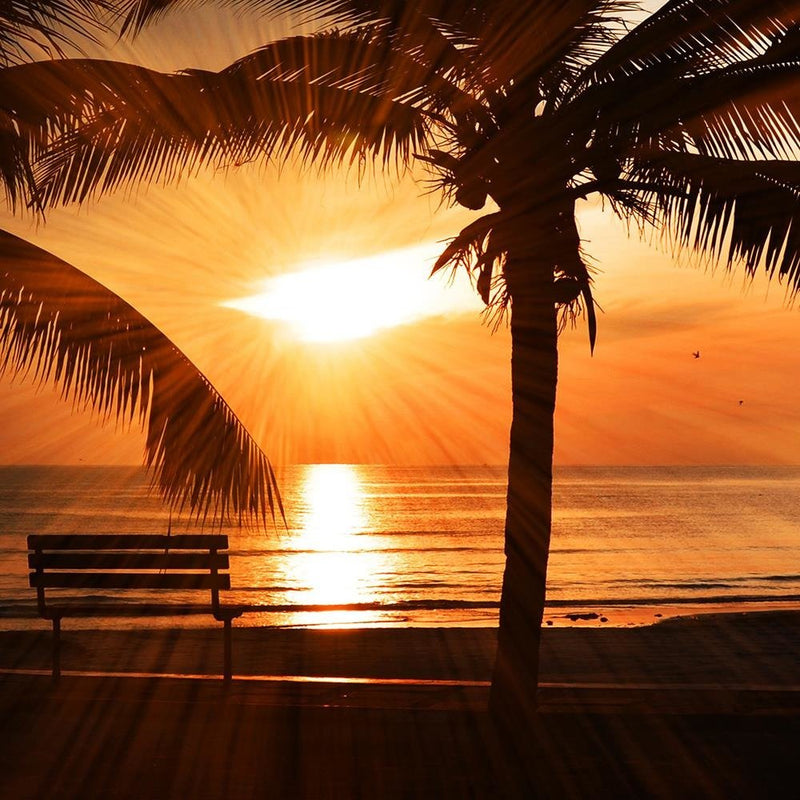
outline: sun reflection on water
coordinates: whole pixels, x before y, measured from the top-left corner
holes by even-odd
[[[375,586],[386,567],[384,554],[370,550],[372,537],[367,534],[371,517],[369,502],[357,467],[340,464],[309,465],[303,481],[300,501],[301,513],[297,523],[297,534],[291,546],[295,553],[292,566],[298,590],[293,599],[297,604],[338,605],[372,602],[376,599]],[[346,624],[356,612],[331,610],[314,614],[315,623],[330,626]]]
[[[300,532],[296,545],[301,548],[331,550],[352,546],[352,536],[364,530],[368,522],[365,497],[360,478],[355,466],[342,464],[317,464],[308,466],[303,482],[300,501],[303,511],[299,520]]]

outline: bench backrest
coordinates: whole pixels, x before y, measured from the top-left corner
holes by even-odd
[[[40,607],[44,604],[45,588],[181,590],[211,590],[212,606],[218,607],[219,600],[218,591],[230,588],[229,563],[227,552],[228,542],[226,535],[188,534],[184,535],[130,534],[116,535],[32,535],[28,537],[30,586],[36,588]]]

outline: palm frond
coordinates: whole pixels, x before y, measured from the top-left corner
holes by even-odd
[[[54,2],[39,0],[25,0],[25,2],[0,2],[0,69],[29,60],[42,54],[61,55],[63,46],[74,45],[83,37],[91,39],[104,27],[100,17],[111,9],[112,0],[58,0]],[[20,202],[31,203],[34,192],[29,143],[21,132],[15,115],[4,103],[0,94],[0,183],[10,206],[14,209]]]
[[[768,4],[758,0],[669,0],[610,48],[585,71],[581,84],[615,81],[626,76],[655,71],[671,76],[702,73],[761,55],[773,40],[782,36],[800,21],[800,3],[795,0],[772,0]]]
[[[434,22],[441,14],[430,15],[432,8],[441,12],[448,9],[454,10],[455,3],[408,3],[403,0],[381,0],[377,3],[366,0],[245,0],[214,0],[215,3],[265,13],[277,13],[294,12],[306,20],[351,30],[362,26],[377,27],[388,26],[394,37],[403,36],[405,45],[415,41],[407,50],[426,51],[428,63],[436,63],[439,69],[451,69],[458,66],[466,67],[467,63],[456,45],[464,45],[464,41],[444,36]],[[162,15],[174,9],[205,4],[212,0],[127,0],[118,7],[123,20],[123,33],[129,31],[136,33]]]
[[[560,110],[561,124],[572,133],[579,150],[575,151],[576,163],[593,168],[613,160],[620,164],[637,153],[665,151],[692,152],[728,159],[757,160],[767,158],[792,158],[800,149],[800,57],[782,59],[776,51],[733,66],[700,75],[651,84],[649,74],[643,73],[588,90]],[[581,144],[589,139],[588,148]]]
[[[635,126],[639,132],[640,144],[647,137],[666,131],[682,132],[701,152],[731,158],[785,157],[796,151],[800,144],[800,56],[784,59],[766,55],[705,74],[648,87],[639,82],[640,92],[628,83],[626,102],[603,106],[603,116],[624,128]]]
[[[35,193],[35,186],[32,169],[29,159],[29,148],[26,139],[22,136],[12,117],[0,110],[0,181],[10,207],[14,210],[20,201],[27,202]]]
[[[20,2],[7,1],[0,4],[0,67],[28,60],[37,51],[61,53],[63,47],[81,36],[91,37],[102,28],[99,15],[110,10],[113,0],[27,0]]]
[[[601,55],[619,39],[619,32],[623,27],[623,15],[635,4],[624,2],[605,2],[586,9],[583,15],[577,19],[569,36],[562,36],[558,49],[549,57],[549,65],[542,73],[541,81],[542,95],[554,106],[558,106],[569,94],[576,82],[590,64],[594,64]]]
[[[571,85],[577,75],[616,39],[615,31],[620,26],[620,15],[632,7],[632,3],[613,0],[568,0],[558,3],[538,0],[526,3],[502,2],[490,5],[485,12],[475,17],[473,33],[478,41],[479,58],[503,84],[518,83],[532,77],[541,77],[543,93],[553,99],[559,97],[565,85]]]
[[[502,0],[490,4],[466,0],[420,0],[410,3],[403,0],[228,0],[227,4],[267,12],[294,12],[311,21],[353,29],[361,26],[386,27],[395,41],[409,53],[413,52],[440,74],[454,74],[468,83],[467,89],[472,93],[491,84],[506,84],[510,79],[518,82],[530,75],[551,72],[547,82],[554,84],[584,68],[619,37],[608,32],[619,27],[621,15],[636,5],[628,0],[572,0],[556,3],[545,0],[521,3],[510,0]],[[184,0],[131,0],[126,6],[125,29],[137,30],[170,9],[192,4]]]
[[[487,248],[486,244],[495,226],[502,218],[501,213],[495,212],[478,218],[469,224],[456,236],[450,241],[437,259],[431,271],[431,275],[447,267],[455,268],[464,267],[471,273],[480,259],[488,251],[493,252],[491,248]]]
[[[123,0],[117,4],[117,16],[122,19],[122,34],[129,32],[138,32],[148,24],[155,21],[167,12],[194,5],[200,5],[202,1],[182,0]],[[220,4],[224,4],[224,0],[220,0]]]
[[[218,73],[199,71],[168,75],[132,65],[81,59],[23,65],[0,71],[0,108],[12,116],[26,135],[35,157],[49,151],[39,167],[43,203],[81,201],[95,191],[109,191],[124,181],[170,181],[204,164],[229,165],[256,158],[293,152],[307,161],[323,165],[369,159],[407,164],[413,151],[425,146],[432,115],[384,92],[363,90],[356,75],[345,87],[340,76],[328,86],[313,70],[260,73],[255,55]],[[323,37],[310,37],[306,43],[311,49],[326,45]],[[360,76],[367,88],[374,76]]]
[[[0,232],[0,372],[27,376],[39,384],[54,382],[63,397],[108,419],[130,423],[137,419],[146,431],[145,463],[152,469],[154,484],[169,504],[177,508],[188,506],[198,518],[223,520],[232,517],[265,521],[281,503],[271,464],[223,398],[177,347],[143,316],[108,289],[57,257],[6,232]]]
[[[800,147],[800,53],[791,59],[774,61],[769,54],[740,65],[687,81],[682,87],[688,94],[675,104],[673,118],[690,136],[700,152],[727,158],[791,157]],[[663,110],[656,115],[656,120],[666,118]]]
[[[723,246],[728,243],[727,261],[729,266],[740,260],[751,274],[763,264],[769,274],[786,278],[791,292],[800,289],[800,162],[774,160],[747,162],[690,154],[670,153],[652,157],[637,164],[634,175],[646,187],[641,192],[659,211],[657,218],[665,221],[676,231],[681,242],[716,258],[722,255]]]
[[[334,67],[338,72],[351,75],[356,74],[352,69],[345,69],[345,64],[358,67],[357,72],[367,67],[376,75],[380,67],[383,81],[391,79],[407,85],[415,72],[421,79],[419,84],[428,87],[430,103],[434,80],[445,81],[451,90],[458,84],[466,94],[484,94],[488,89],[486,82],[489,76],[477,70],[467,42],[449,29],[446,36],[440,22],[427,14],[426,3],[407,3],[400,0],[385,0],[374,4],[360,0],[349,2],[293,2],[289,0],[228,0],[226,5],[251,8],[262,13],[294,11],[313,21],[340,28],[348,35],[366,35],[374,43],[380,40],[391,45],[392,60],[366,59],[340,47],[342,62]],[[122,10],[126,12],[123,29],[137,31],[162,14],[174,8],[202,4],[202,0],[194,2],[170,0],[129,0]],[[431,4],[442,11],[449,5]],[[343,39],[344,44],[352,43],[351,39]]]
[[[400,47],[382,26],[370,26],[347,32],[331,31],[316,35],[291,37],[268,44],[224,69],[221,74],[254,81],[271,80],[295,80],[301,77],[306,81],[359,92],[366,92],[410,104],[434,113],[458,114],[482,109],[480,102],[458,86],[456,82],[445,77],[432,65],[413,51]]]
[[[314,9],[318,15],[330,15],[337,23],[355,25],[381,20],[390,21],[396,36],[423,36],[433,40],[432,31],[437,31],[454,47],[468,51],[471,73],[485,84],[506,85],[511,81],[518,83],[533,75],[543,75],[556,68],[566,70],[573,64],[583,64],[595,47],[598,54],[610,44],[605,31],[618,25],[620,14],[635,5],[624,0],[566,0],[556,3],[545,0],[534,0],[524,3],[508,0],[486,3],[469,0],[423,0],[409,4],[401,0],[320,0],[307,3],[302,0],[276,0],[268,5],[290,10]]]

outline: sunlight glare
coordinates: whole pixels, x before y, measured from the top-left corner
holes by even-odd
[[[302,491],[303,514],[300,520],[300,532],[292,546],[298,549],[295,577],[304,588],[299,599],[303,604],[340,605],[369,602],[375,599],[369,587],[384,566],[382,555],[370,549],[370,537],[359,534],[367,527],[369,516],[357,467],[341,464],[319,464],[308,467]],[[325,625],[334,625],[347,622],[353,612],[333,610],[317,614],[318,623]]]
[[[356,467],[344,464],[316,464],[308,467],[302,490],[302,504],[304,511],[301,520],[302,531],[299,543],[306,548],[330,550],[349,545],[352,534],[360,532],[365,526],[367,521],[364,506],[364,497]]]
[[[380,330],[411,323],[424,318],[480,310],[480,304],[465,275],[458,276],[452,287],[443,276],[428,277],[435,258],[443,247],[439,242],[417,247],[391,251],[361,259],[338,262],[306,262],[295,271],[269,279],[259,294],[223,302],[223,306],[290,325],[295,335],[303,341],[333,342],[366,337]]]

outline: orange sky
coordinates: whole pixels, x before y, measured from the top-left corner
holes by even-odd
[[[324,179],[297,170],[250,166],[227,174],[204,174],[174,187],[151,187],[127,198],[122,192],[82,208],[52,211],[44,227],[4,212],[1,226],[34,241],[81,268],[125,297],[176,341],[220,389],[275,463],[330,461],[388,463],[503,463],[506,453],[510,412],[508,335],[480,325],[480,301],[448,303],[443,312],[354,341],[324,344],[299,341],[284,323],[254,317],[220,304],[262,291],[265,280],[296,271],[308,262],[348,261],[439,242],[456,233],[469,217],[465,212],[438,208],[438,200],[408,178],[397,182],[332,175]],[[590,358],[584,326],[562,336],[556,463],[570,464],[800,463],[795,451],[800,425],[797,393],[800,370],[800,316],[786,306],[782,287],[759,281],[745,291],[741,275],[711,274],[683,257],[679,267],[669,253],[628,238],[625,229],[595,205],[583,203],[579,215],[583,243],[598,267],[596,297],[602,307],[596,353]],[[0,383],[1,463],[138,463],[143,446],[140,433],[101,429],[88,415],[73,412],[49,387],[39,392],[5,378]],[[110,55],[163,68],[187,66],[219,67],[270,38],[266,23],[223,12],[189,12],[175,16],[131,45],[121,42]],[[425,293],[425,263],[408,265]]]

